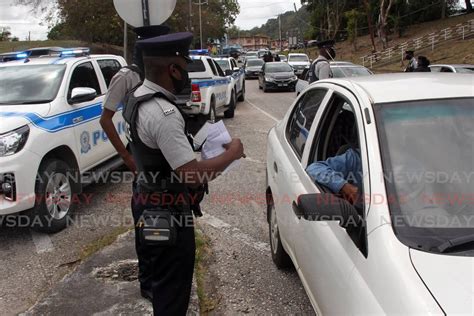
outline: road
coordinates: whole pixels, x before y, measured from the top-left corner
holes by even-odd
[[[214,313],[219,314],[247,313],[254,314],[313,314],[312,308],[296,272],[277,270],[272,262],[269,247],[268,228],[265,215],[265,154],[267,133],[273,125],[285,115],[295,96],[293,92],[265,93],[258,89],[257,80],[248,80],[247,85],[247,100],[238,104],[235,118],[223,120],[232,136],[242,138],[247,158],[241,161],[240,166],[210,184],[210,193],[203,205],[205,216],[197,220],[198,226],[210,240],[211,254],[207,269],[207,297],[217,304]],[[0,225],[0,272],[2,279],[0,286],[0,315],[14,315],[27,309],[38,300],[45,291],[59,280],[81,261],[85,254],[106,242],[108,238],[132,226],[132,220],[129,213],[130,183],[109,184],[94,184],[86,188],[81,203],[76,209],[73,225],[60,233],[50,236],[33,232],[26,228],[11,227],[7,221]]]

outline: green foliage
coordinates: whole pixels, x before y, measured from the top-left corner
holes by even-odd
[[[10,27],[6,26],[0,26],[0,41],[10,41],[11,39],[11,34]]]

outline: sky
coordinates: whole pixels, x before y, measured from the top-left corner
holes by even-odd
[[[29,32],[31,32],[31,40],[41,40],[46,39],[48,30],[48,25],[42,25],[42,17],[32,14],[29,7],[14,5],[14,0],[0,0],[0,26],[10,26],[11,30],[13,36],[17,36],[21,41],[28,37]],[[274,18],[279,14],[290,10],[294,10],[293,4],[295,3],[298,10],[301,6],[301,0],[238,0],[241,8],[240,14],[237,18],[235,24],[243,30],[250,29],[256,26],[260,26],[266,22],[269,18]],[[180,2],[185,0],[176,0]],[[465,2],[460,0],[461,3]]]

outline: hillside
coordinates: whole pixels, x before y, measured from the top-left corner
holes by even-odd
[[[470,63],[474,64],[474,38],[472,35],[464,40],[455,40],[449,41],[443,44],[437,44],[434,51],[429,48],[416,51],[415,54],[427,56],[431,63]],[[438,32],[447,27],[453,27],[460,23],[464,23],[470,20],[474,19],[474,13],[453,17],[442,20],[433,21],[414,25],[407,29],[403,37],[399,38],[393,34],[390,38],[389,46],[395,46],[405,42],[433,32]],[[357,51],[354,51],[352,46],[349,41],[339,42],[336,45],[338,57],[335,59],[351,61],[358,64],[362,63],[361,57],[365,56],[371,53],[372,47],[370,41],[370,36],[357,37]],[[382,65],[374,65],[373,70],[376,72],[395,72],[403,70],[406,67],[402,65],[400,60],[388,64]],[[317,49],[311,48],[308,53],[312,59],[317,58]],[[377,42],[377,48],[381,50],[381,45]]]

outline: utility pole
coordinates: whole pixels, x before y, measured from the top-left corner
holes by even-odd
[[[124,35],[123,46],[123,56],[126,61],[127,61],[127,57],[128,39],[128,31],[127,22],[124,21],[124,32],[123,37]]]
[[[199,5],[199,15],[200,33],[200,48],[203,49],[203,40],[202,23],[202,5],[208,4],[207,0],[198,0],[199,2],[194,4]]]
[[[283,49],[282,48],[282,34],[281,19],[281,14],[277,17],[279,17],[279,39],[280,53]]]
[[[189,23],[188,27],[188,31],[191,32],[193,32],[193,28],[192,17],[193,17],[192,10],[192,0],[189,0],[189,19],[188,23]]]
[[[303,44],[305,51],[306,55],[307,53],[307,48],[305,44],[304,46],[304,35],[302,31],[300,21],[297,16],[298,12],[296,5],[296,3],[294,3],[295,16],[297,17],[298,23],[298,30],[299,32],[297,33],[301,34],[301,36],[303,39]]]

